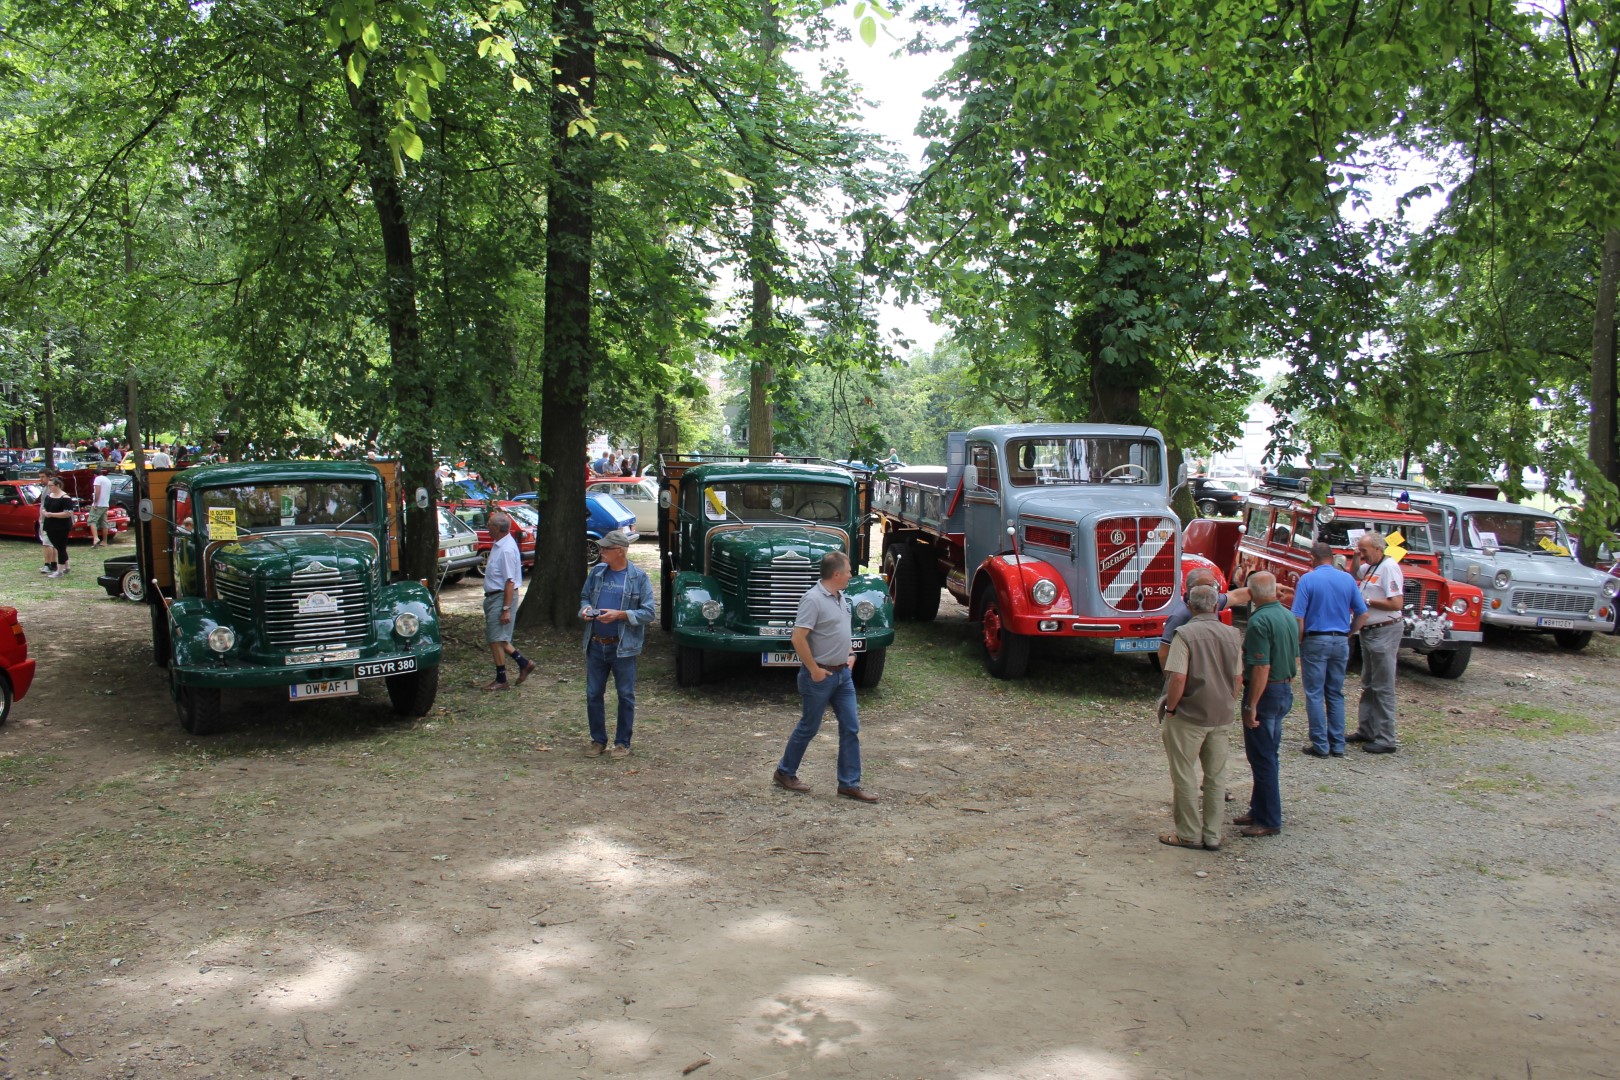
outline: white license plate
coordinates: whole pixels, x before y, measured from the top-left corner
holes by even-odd
[[[795,652],[764,652],[762,656],[762,666],[801,666],[801,662]]]
[[[417,662],[415,656],[409,656],[356,664],[356,679],[376,678],[411,672],[417,670]]]
[[[302,700],[322,697],[353,696],[359,693],[358,682],[354,679],[346,679],[292,684],[289,688],[289,700]]]
[[[1543,617],[1539,617],[1536,624],[1538,627],[1558,629],[1575,629],[1576,625],[1574,620],[1566,619]]]
[[[461,546],[453,548],[447,550],[446,557],[451,558],[456,558],[464,556],[470,553],[472,549],[468,546]]]
[[[1140,638],[1136,639],[1114,639],[1114,652],[1119,653],[1136,653],[1155,652],[1160,644],[1160,638]]]

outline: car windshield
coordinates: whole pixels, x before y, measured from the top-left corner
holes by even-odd
[[[1489,545],[1505,550],[1527,552],[1544,552],[1557,555],[1569,555],[1571,548],[1569,540],[1561,524],[1551,516],[1497,511],[1464,514],[1464,534],[1468,547],[1483,548]]]
[[[275,483],[242,485],[206,489],[195,494],[210,539],[218,526],[234,525],[235,530],[258,531],[283,527],[363,526],[375,524],[377,511],[374,501],[374,485],[360,481],[284,481]]]
[[[522,525],[531,529],[538,529],[539,515],[532,507],[520,504],[502,506],[502,510]]]
[[[1079,437],[1050,437],[1010,440],[1007,445],[1008,479],[1013,486],[1096,484],[1139,484],[1156,485],[1161,482],[1161,456],[1157,443],[1147,439]]]
[[[847,523],[849,516],[847,509],[850,489],[839,484],[811,482],[755,482],[737,480],[706,485],[703,490],[702,514],[710,521],[783,522]]]
[[[1394,521],[1358,518],[1341,514],[1331,522],[1320,525],[1316,539],[1327,543],[1336,548],[1351,548],[1365,531],[1375,531],[1387,537],[1397,532],[1401,535],[1403,547],[1409,552],[1427,554],[1433,553],[1427,521]]]

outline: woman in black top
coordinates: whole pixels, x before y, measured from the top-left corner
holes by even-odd
[[[54,547],[54,558],[50,565],[49,577],[63,577],[69,572],[68,539],[74,520],[73,499],[66,494],[60,477],[53,475],[48,480],[48,490],[41,503],[41,518],[46,537]]]

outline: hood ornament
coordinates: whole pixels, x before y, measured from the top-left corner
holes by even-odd
[[[298,576],[318,574],[328,574],[336,572],[336,568],[327,566],[316,560],[300,570],[294,572],[293,576]]]

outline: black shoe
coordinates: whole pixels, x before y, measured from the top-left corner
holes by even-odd
[[[1301,747],[1301,752],[1309,756],[1320,758],[1326,758],[1330,756],[1329,752],[1320,749],[1311,744],[1307,744]]]
[[[1392,745],[1366,744],[1362,748],[1363,752],[1374,754],[1392,754],[1396,752],[1398,748]]]
[[[1345,750],[1335,750],[1330,752],[1330,757],[1345,757]]]
[[[1346,736],[1346,743],[1365,743],[1371,740],[1369,737],[1359,732],[1355,732]]]

